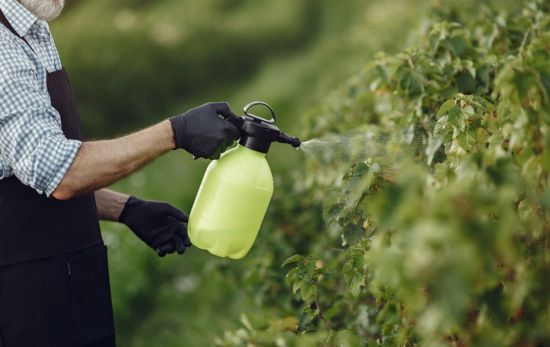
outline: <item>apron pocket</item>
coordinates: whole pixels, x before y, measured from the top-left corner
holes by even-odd
[[[103,337],[114,334],[114,324],[110,291],[109,277],[106,247],[102,245],[99,247],[94,247],[94,249],[78,255],[72,256],[69,261],[70,281],[70,289],[73,308],[75,327],[76,340],[81,343],[87,343],[95,341]]]

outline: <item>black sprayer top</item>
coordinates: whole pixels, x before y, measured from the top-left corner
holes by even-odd
[[[294,147],[300,147],[301,143],[300,139],[288,135],[284,133],[274,124],[276,120],[275,112],[267,103],[259,101],[254,101],[244,107],[244,116],[236,117],[232,117],[227,119],[238,127],[241,133],[239,144],[246,147],[259,152],[267,153],[272,142],[277,142],[290,144]],[[263,106],[268,108],[271,113],[272,119],[268,120],[264,118],[254,115],[249,111],[256,106]]]

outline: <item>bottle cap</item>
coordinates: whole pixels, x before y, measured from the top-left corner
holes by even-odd
[[[256,151],[264,153],[268,152],[272,142],[277,142],[290,144],[294,147],[300,147],[301,141],[296,137],[290,136],[282,132],[275,124],[276,120],[276,116],[272,107],[266,103],[261,101],[255,101],[248,104],[243,108],[244,116],[238,117],[234,117],[227,119],[237,126],[241,133],[239,144]],[[262,106],[268,108],[271,114],[272,119],[266,119],[252,113],[251,109],[258,106]]]

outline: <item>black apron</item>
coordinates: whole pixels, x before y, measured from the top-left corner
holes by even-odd
[[[101,237],[94,194],[87,194],[65,201],[60,201],[40,195],[14,177],[0,180],[0,347],[70,347],[81,346],[114,347],[114,328],[106,250]],[[47,74],[47,85],[52,105],[60,113],[63,132],[68,139],[83,139],[75,96],[66,73],[63,69]],[[0,22],[21,39],[4,16],[0,10]]]

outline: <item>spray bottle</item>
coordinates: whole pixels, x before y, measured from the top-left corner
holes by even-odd
[[[245,256],[253,245],[264,217],[273,193],[273,177],[265,156],[272,142],[286,143],[298,148],[301,141],[282,132],[275,124],[276,118],[275,113],[269,105],[259,100],[244,106],[244,116],[227,119],[239,128],[241,135],[238,145],[222,154],[219,160],[212,161],[207,168],[190,214],[188,229],[190,239],[194,246],[204,249],[217,256],[239,259]],[[267,106],[273,118],[268,120],[253,114],[249,111],[256,106]]]

